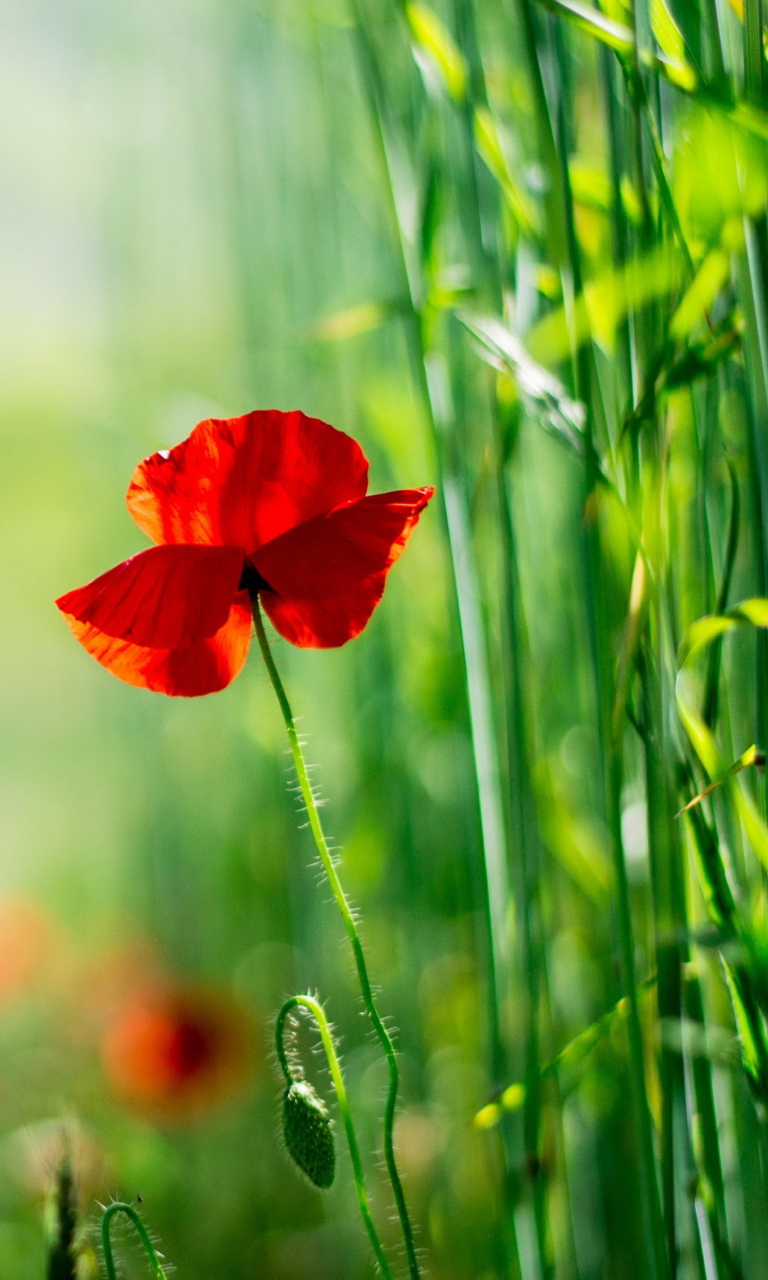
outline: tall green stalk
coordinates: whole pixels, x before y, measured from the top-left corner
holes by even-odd
[[[435,448],[439,472],[439,492],[442,500],[453,573],[466,677],[468,707],[474,756],[487,893],[487,914],[491,953],[489,1006],[494,1074],[500,1085],[507,1060],[508,1031],[501,1026],[500,1009],[504,1008],[511,978],[511,944],[509,930],[509,884],[508,857],[492,691],[466,487],[456,453],[448,371],[439,353],[426,350],[422,309],[423,284],[407,244],[395,194],[381,75],[359,0],[351,0],[360,57],[361,75],[381,160],[393,243],[398,259],[405,314],[406,336],[413,375]]]

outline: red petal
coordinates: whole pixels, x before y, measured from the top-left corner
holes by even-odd
[[[274,590],[261,592],[262,605],[279,633],[299,647],[326,648],[340,646],[361,632],[383,592],[387,571],[402,551],[419,515],[435,491],[429,488],[374,495],[308,521],[267,544],[253,559],[257,569]]]
[[[213,636],[176,648],[159,648],[143,646],[110,636],[73,616],[65,614],[70,629],[91,655],[115,675],[130,684],[172,696],[198,696],[218,691],[230,683],[242,668],[248,651],[252,625],[252,615],[249,597],[246,592],[238,592],[229,610],[227,620]]]
[[[249,553],[293,527],[346,502],[362,498],[367,490],[368,463],[356,441],[325,423],[297,411],[286,413],[270,409],[227,420],[213,419],[200,423],[187,439],[171,450],[154,454],[138,465],[128,488],[127,505],[138,525],[155,543],[187,543],[240,546]]]
[[[213,636],[225,623],[242,574],[243,554],[237,547],[163,546],[152,548],[135,555],[90,583],[63,596],[56,603],[63,613],[112,637],[155,648],[174,648]]]

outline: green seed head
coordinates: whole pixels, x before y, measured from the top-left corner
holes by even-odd
[[[335,1150],[331,1121],[326,1108],[310,1084],[303,1081],[294,1081],[286,1090],[283,1100],[283,1134],[288,1152],[296,1164],[317,1187],[327,1189],[333,1184],[335,1170]]]

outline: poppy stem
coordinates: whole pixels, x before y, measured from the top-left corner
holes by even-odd
[[[399,1072],[394,1045],[375,1004],[363,948],[353,913],[342,886],[324,833],[289,701],[273,659],[264,627],[258,593],[254,592],[252,597],[254,624],[262,655],[280,706],[301,791],[318,854],[343,921],[352,949],[364,1003],[387,1060],[389,1075],[389,1084],[384,1115],[384,1155],[404,1239],[411,1280],[420,1280],[420,1271],[411,1223],[394,1151],[393,1132],[399,1082]]]
[[[344,1126],[352,1163],[359,1208],[379,1267],[384,1280],[392,1280],[392,1274],[372,1218],[359,1148],[341,1067],[325,1012],[320,1002],[310,995],[295,995],[286,1000],[278,1013],[275,1030],[277,1054],[287,1084],[291,1085],[296,1080],[283,1039],[286,1020],[295,1007],[305,1008],[312,1016],[318,1028]]]
[[[101,1227],[102,1242],[107,1280],[116,1280],[116,1272],[110,1235],[112,1221],[117,1213],[124,1213],[130,1220],[135,1228],[148,1257],[156,1280],[167,1280],[167,1276],[161,1265],[154,1247],[147,1231],[138,1213],[129,1203],[117,1201],[110,1204],[104,1210]]]

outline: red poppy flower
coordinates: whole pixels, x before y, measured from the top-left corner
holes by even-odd
[[[193,986],[138,988],[124,1004],[106,1030],[102,1043],[102,1062],[107,1079],[118,1096],[143,1113],[169,1120],[182,1120],[198,1115],[235,1093],[247,1077],[252,1058],[253,1027],[246,1013],[227,992]]]
[[[358,444],[343,432],[301,413],[270,410],[228,420],[212,419],[200,423],[180,445],[146,458],[133,472],[126,505],[137,524],[157,544],[56,601],[74,635],[100,663],[126,682],[170,695],[197,696],[224,688],[242,669],[251,639],[252,597],[256,592],[277,631],[298,647],[336,648],[361,633],[383,593],[387,572],[399,555],[434,489],[424,488],[367,496],[368,464]]]

